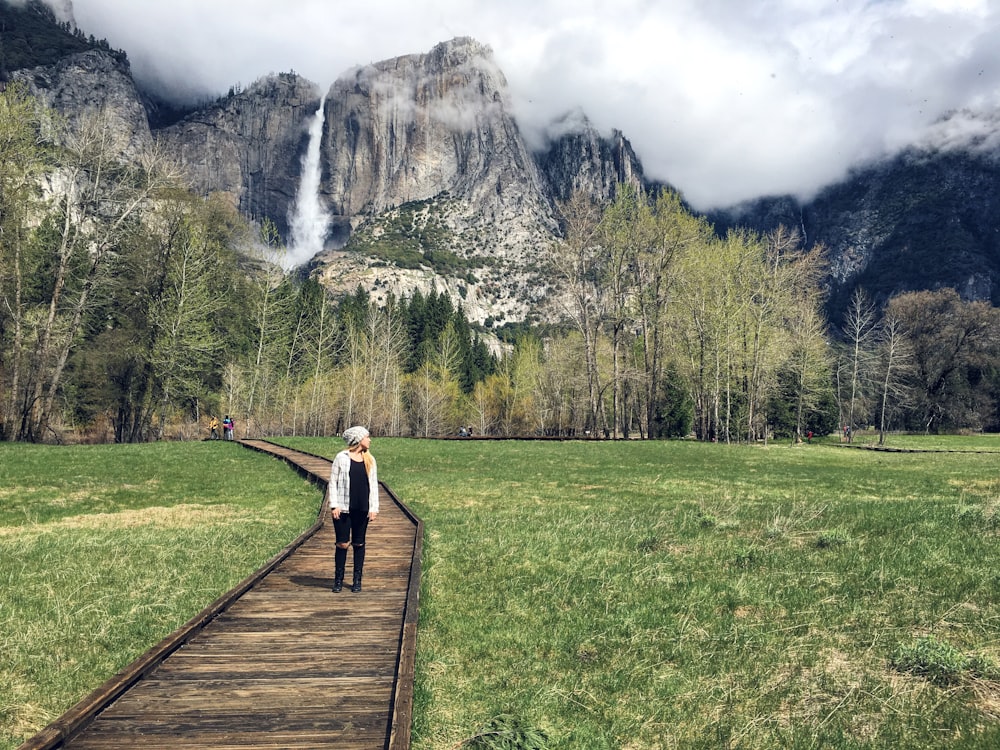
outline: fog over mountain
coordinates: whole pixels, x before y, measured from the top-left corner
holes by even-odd
[[[631,140],[649,178],[676,185],[695,208],[704,210],[764,195],[789,193],[806,200],[822,187],[844,177],[851,166],[891,154],[911,143],[961,145],[984,138],[982,118],[951,116],[943,127],[941,117],[960,111],[994,113],[1000,105],[1000,58],[994,53],[1000,34],[1000,0],[765,0],[746,4],[722,0],[682,0],[659,4],[644,0],[514,0],[501,4],[481,0],[377,1],[350,5],[312,0],[145,0],[141,3],[95,0],[50,0],[51,5],[86,31],[127,52],[138,81],[162,94],[187,101],[211,98],[272,72],[295,70],[324,89],[350,68],[430,48],[443,40],[466,34],[492,47],[496,62],[509,82],[519,124],[533,144],[541,145],[551,122],[579,109],[604,133],[618,127]]]

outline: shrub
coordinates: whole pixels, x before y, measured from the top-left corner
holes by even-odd
[[[1000,528],[1000,513],[998,513],[996,507],[985,507],[978,505],[963,505],[956,510],[955,516],[958,521],[965,524],[982,527],[988,530],[995,530]]]
[[[833,529],[821,533],[817,539],[816,546],[822,549],[830,548],[847,544],[851,540],[846,531],[839,529]]]
[[[956,684],[972,663],[970,659],[952,645],[938,640],[932,636],[917,638],[913,643],[898,645],[891,659],[891,663],[897,670],[924,677],[936,685],[943,686]]]
[[[527,726],[520,720],[515,717],[505,714],[494,718],[474,736],[463,741],[459,747],[480,750],[545,750],[548,740],[547,735],[540,730]]]

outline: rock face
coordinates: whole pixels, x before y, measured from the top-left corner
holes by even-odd
[[[447,191],[455,198],[467,201],[488,214],[501,214],[515,207],[543,213],[547,211],[540,177],[509,110],[506,81],[485,47],[466,37],[438,45],[427,55],[410,55],[360,68],[339,79],[330,90],[326,106],[326,135],[324,147],[328,176],[323,187],[335,215],[348,218],[369,215],[407,202],[425,200]]]
[[[31,94],[66,118],[70,127],[76,126],[87,113],[102,110],[107,114],[111,126],[115,131],[129,135],[127,153],[136,153],[153,143],[146,112],[127,65],[106,52],[94,50],[66,56],[53,65],[15,71],[12,75],[12,80],[25,82]]]
[[[301,155],[306,146],[307,119],[316,112],[320,102],[319,87],[294,74],[280,74],[261,79],[244,91],[230,95],[189,115],[177,123],[155,132],[169,155],[182,166],[193,188],[199,193],[222,192],[232,195],[235,203],[245,215],[256,221],[268,218],[273,220],[284,237],[287,233],[288,210],[295,197],[299,181]]]
[[[531,265],[531,256],[541,244],[551,242],[558,231],[549,189],[510,112],[506,82],[489,49],[469,38],[460,38],[438,45],[429,54],[405,56],[351,71],[335,82],[326,98],[323,195],[334,217],[334,239],[355,235],[347,249],[372,251],[376,254],[336,253],[323,256],[323,276],[329,285],[356,285],[357,281],[380,293],[405,293],[408,286],[451,292],[475,319],[524,319],[545,281]],[[457,285],[434,258],[445,258],[462,279]],[[378,246],[397,245],[404,257],[387,257]],[[400,227],[401,209],[410,225]]]
[[[640,163],[629,142],[620,131],[614,130],[610,139],[602,138],[583,114],[576,114],[572,119],[556,123],[552,129],[549,147],[537,155],[538,162],[555,200],[566,201],[575,191],[582,191],[602,201],[612,200],[618,184],[628,184],[638,188],[647,186]]]

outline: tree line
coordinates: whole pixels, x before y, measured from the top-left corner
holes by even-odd
[[[0,439],[34,441],[82,439],[130,442],[205,435],[209,415],[235,417],[238,435],[333,435],[353,423],[365,423],[375,434],[437,436],[471,427],[473,434],[644,437],[694,436],[703,440],[743,442],[868,426],[930,430],[995,428],[999,378],[995,309],[983,303],[966,303],[952,290],[903,294],[878,305],[859,294],[834,330],[824,314],[826,267],[823,247],[804,248],[795,232],[731,231],[721,239],[670,190],[646,194],[623,185],[605,206],[577,193],[559,207],[563,238],[540,251],[555,290],[546,326],[492,331],[472,324],[444,293],[433,292],[375,303],[362,289],[337,299],[314,279],[282,271],[283,246],[272,223],[251,227],[226,195],[194,196],[154,144],[139,154],[99,111],[68,127],[15,85],[0,93]]]
[[[690,434],[707,441],[744,442],[838,432],[849,442],[859,428],[874,428],[883,442],[888,431],[1000,430],[1000,329],[997,309],[984,302],[964,302],[953,288],[903,292],[878,304],[859,289],[832,326],[826,308],[830,279],[824,247],[803,247],[798,233],[781,227],[765,235],[737,229],[720,238],[705,220],[686,211],[678,194],[667,190],[646,195],[623,185],[610,205],[598,206],[579,193],[562,206],[564,237],[551,257],[551,268],[562,289],[561,305],[573,329],[547,343],[553,351],[575,345],[579,396],[573,404],[562,402],[552,413],[571,414],[589,430],[611,436],[665,437]]]

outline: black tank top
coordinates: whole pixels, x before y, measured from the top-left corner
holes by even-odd
[[[350,513],[368,514],[369,510],[369,497],[370,485],[364,462],[351,460],[350,465],[349,483],[350,489]]]

